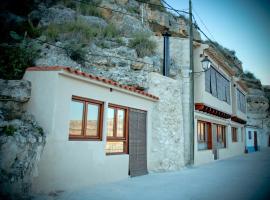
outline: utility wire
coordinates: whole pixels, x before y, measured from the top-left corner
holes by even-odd
[[[155,66],[154,64],[145,62],[143,61],[132,59],[124,57],[110,55],[100,54],[89,52],[87,53],[93,56],[104,57],[108,57],[121,59],[130,61],[135,62],[136,62],[148,65]],[[63,50],[68,54],[68,52],[71,50],[68,48],[64,47],[48,42],[41,40],[42,39],[28,37],[28,39],[36,40],[37,41],[42,43],[43,44],[48,44],[48,45],[56,47]],[[90,62],[90,61],[86,59],[81,59],[85,62],[92,64],[92,62]]]
[[[117,13],[118,13],[129,16],[142,19],[144,17],[139,14],[135,15],[136,14],[131,14],[128,12],[122,12],[124,11],[114,9],[99,5],[96,5],[92,3],[92,4],[83,0],[73,0],[73,1],[87,5],[91,5],[91,6],[107,10]],[[149,21],[147,22],[152,23],[155,21],[151,20],[143,20],[145,21]],[[159,6],[157,4],[153,4],[146,3],[144,4],[155,5]],[[188,12],[178,10],[180,11],[178,12],[182,12],[187,14]],[[171,24],[179,25],[180,24],[175,22]],[[179,17],[184,15],[179,14]]]
[[[168,9],[173,11],[180,15],[182,14],[180,12],[187,14],[188,14],[190,13],[184,10],[178,10],[174,8],[170,5],[164,0],[161,0],[164,4],[168,6]]]
[[[194,8],[193,6],[193,10],[195,14],[196,14],[198,18],[205,28],[209,34],[210,34],[214,41],[216,41],[216,40],[213,35],[207,27],[203,21]]]

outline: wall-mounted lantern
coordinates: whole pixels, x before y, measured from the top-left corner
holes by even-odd
[[[202,61],[201,60],[203,70],[206,71],[210,68],[211,62],[208,58],[208,56],[205,56]]]

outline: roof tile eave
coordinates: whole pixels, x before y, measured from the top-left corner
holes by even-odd
[[[143,91],[138,90],[134,87],[132,87],[125,85],[120,84],[112,80],[101,77],[95,76],[91,74],[86,73],[79,70],[74,69],[70,67],[64,66],[32,66],[34,67],[29,67],[25,70],[28,71],[59,71],[63,70],[69,73],[79,76],[91,79],[91,80],[95,80],[103,83],[109,85],[124,89],[125,90],[142,95],[155,100],[159,100],[159,97],[153,95]]]

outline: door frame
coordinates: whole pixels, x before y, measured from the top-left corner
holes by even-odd
[[[258,151],[258,142],[257,135],[257,131],[254,131],[254,147],[255,151]]]

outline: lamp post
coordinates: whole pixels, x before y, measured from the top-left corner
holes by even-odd
[[[194,72],[193,74],[194,70],[193,51],[193,31],[192,12],[192,4],[191,0],[189,0],[189,34],[190,38],[189,42],[190,50],[190,72],[191,70],[190,77],[190,135],[189,139],[190,145],[190,152],[189,165],[193,165],[194,163],[194,122]]]

